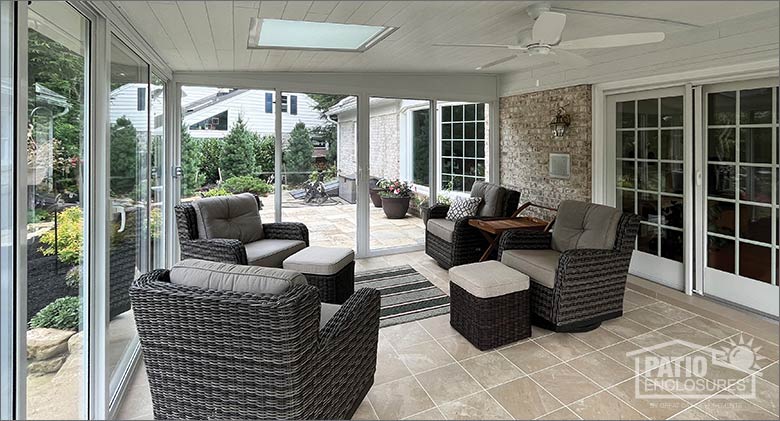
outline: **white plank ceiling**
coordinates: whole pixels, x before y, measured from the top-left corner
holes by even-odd
[[[432,43],[515,43],[518,33],[533,23],[524,10],[532,2],[514,1],[457,1],[118,1],[114,2],[175,71],[329,71],[352,72],[475,72],[475,67],[508,55],[506,50],[433,47]],[[393,26],[400,27],[396,32],[364,53],[324,52],[246,49],[250,17],[259,17]],[[774,1],[662,1],[643,2],[629,1],[557,1],[552,6],[675,20],[713,28],[722,22],[750,15],[769,12],[777,16],[778,2]],[[668,41],[643,50],[662,51],[666,42],[680,43],[685,37],[684,31],[698,31],[675,25],[620,18],[569,13],[563,39],[568,39],[628,32],[665,31]],[[552,65],[526,59],[517,59],[490,69],[491,73],[509,73]],[[583,51],[591,59],[611,57],[633,47]]]

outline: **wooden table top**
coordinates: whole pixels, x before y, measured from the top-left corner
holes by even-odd
[[[469,220],[469,225],[492,234],[498,234],[507,230],[516,229],[527,229],[542,230],[547,226],[548,222],[538,218],[530,217],[515,217],[517,218],[495,219],[482,220],[480,219],[473,219]]]

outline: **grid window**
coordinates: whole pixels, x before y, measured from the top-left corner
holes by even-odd
[[[442,189],[447,190],[466,192],[470,191],[474,183],[479,180],[485,180],[486,140],[486,119],[485,104],[461,104],[459,105],[449,105],[441,107],[441,140],[442,162],[441,166],[442,176]]]

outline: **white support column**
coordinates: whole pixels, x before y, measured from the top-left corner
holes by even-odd
[[[366,257],[370,251],[370,224],[369,191],[368,187],[370,167],[370,96],[365,93],[358,94],[357,107],[357,140],[356,144],[357,170],[356,184],[357,192],[357,257]]]
[[[275,89],[273,105],[274,105],[275,125],[275,177],[274,190],[275,204],[274,208],[275,222],[282,222],[282,167],[283,163],[282,126],[282,120],[281,97],[282,93],[279,89]]]

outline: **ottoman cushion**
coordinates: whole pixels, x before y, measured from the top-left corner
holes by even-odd
[[[332,275],[337,273],[354,261],[354,251],[347,248],[335,248],[311,246],[296,253],[284,260],[283,265],[285,269],[291,270],[306,274],[323,275]]]
[[[529,289],[529,277],[497,261],[486,261],[477,263],[463,265],[454,267],[449,270],[450,281],[459,286],[473,296],[480,298],[491,298]]]

